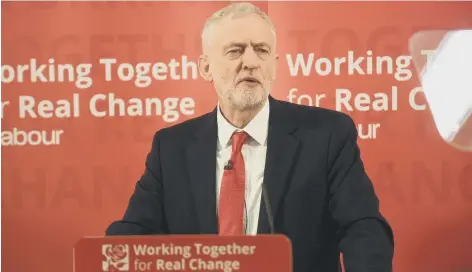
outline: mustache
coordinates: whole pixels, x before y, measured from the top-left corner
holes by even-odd
[[[237,79],[237,84],[238,84],[244,81],[248,81],[255,82],[261,84],[261,81],[256,77],[250,76],[246,76],[244,77],[243,77],[238,80]]]

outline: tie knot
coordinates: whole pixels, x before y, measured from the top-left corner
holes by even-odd
[[[241,151],[241,149],[243,145],[247,139],[248,135],[246,132],[242,131],[240,132],[235,132],[232,136],[232,148],[233,152],[237,151],[237,152]]]

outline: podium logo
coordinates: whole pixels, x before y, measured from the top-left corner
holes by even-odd
[[[106,260],[102,262],[102,270],[105,272],[129,271],[129,246],[120,244],[118,245],[104,244],[106,245],[102,245],[102,254]]]

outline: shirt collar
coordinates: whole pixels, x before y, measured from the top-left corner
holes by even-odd
[[[244,131],[260,145],[266,145],[268,130],[269,112],[270,110],[268,101],[266,101],[262,109],[258,113],[243,129],[239,129],[235,127],[226,120],[221,113],[219,105],[218,106],[217,114],[218,136],[218,140],[221,147],[225,147],[230,144],[230,140],[232,135],[235,131]]]

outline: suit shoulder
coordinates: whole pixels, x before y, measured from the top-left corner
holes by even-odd
[[[211,118],[212,112],[208,112],[208,113],[195,117],[173,125],[159,129],[155,134],[155,138],[158,137],[163,140],[184,140],[189,138],[199,128],[206,122]]]

